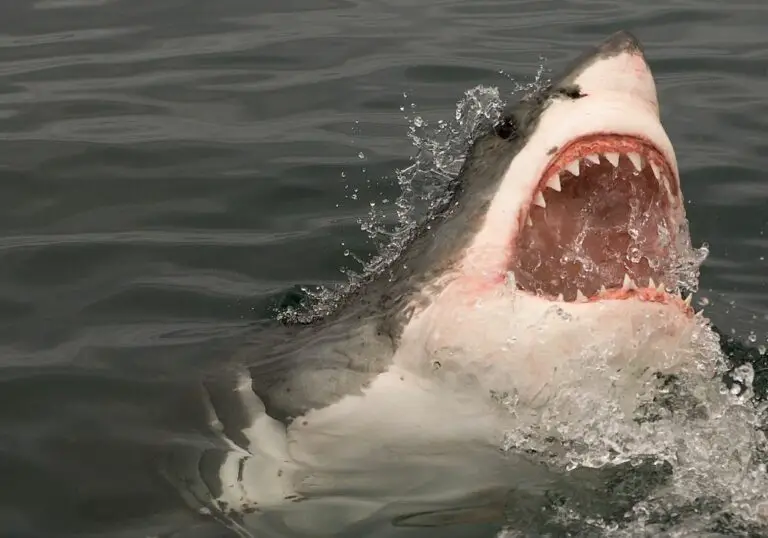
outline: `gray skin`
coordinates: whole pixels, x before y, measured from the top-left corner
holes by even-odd
[[[580,91],[571,81],[596,60],[616,55],[627,50],[640,51],[640,44],[630,33],[621,31],[614,34],[598,46],[579,57],[559,79],[506,109],[497,123],[479,126],[467,153],[462,169],[448,187],[449,196],[412,234],[401,254],[385,271],[371,276],[343,299],[337,310],[328,316],[305,323],[293,323],[261,332],[232,359],[236,369],[246,366],[253,381],[253,390],[264,403],[267,413],[274,418],[287,423],[311,410],[328,406],[349,394],[359,393],[373,378],[387,369],[398,346],[401,334],[412,313],[407,306],[415,301],[430,301],[420,291],[426,283],[432,282],[456,264],[479,228],[506,169],[537,128],[539,116],[554,99],[579,99]],[[239,432],[249,419],[238,410],[237,398],[231,395],[231,384],[219,376],[206,384],[214,409],[231,439],[239,444],[247,442]]]

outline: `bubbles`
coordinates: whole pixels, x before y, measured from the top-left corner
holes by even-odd
[[[698,291],[698,283],[701,266],[709,255],[709,247],[707,243],[703,243],[701,247],[697,248],[692,248],[687,230],[687,222],[686,225],[685,244],[680,246],[678,252],[680,253],[674,260],[673,270],[676,277],[678,287],[684,288],[694,292]]]
[[[738,394],[745,392],[751,391],[754,379],[754,370],[751,363],[746,363],[734,369],[730,376],[734,383],[739,385],[743,388]]]

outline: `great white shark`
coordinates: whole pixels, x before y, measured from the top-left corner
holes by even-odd
[[[551,478],[539,468],[497,457],[506,433],[520,426],[521,414],[500,403],[499,394],[535,415],[572,387],[623,394],[627,410],[637,405],[636,396],[656,373],[682,372],[708,377],[715,372],[700,360],[697,344],[707,329],[680,292],[680,272],[691,249],[675,150],[661,122],[655,82],[638,39],[620,31],[577,59],[559,78],[506,109],[496,123],[480,126],[443,204],[413,232],[398,259],[347,294],[333,313],[304,323],[290,323],[260,335],[207,383],[205,396],[213,429],[217,431],[224,450],[192,462],[184,482],[187,496],[245,535],[343,535],[343,529],[360,530],[366,518],[404,501],[418,506],[421,491],[437,492],[437,500],[455,497],[469,488],[508,483],[512,472],[534,488]]]

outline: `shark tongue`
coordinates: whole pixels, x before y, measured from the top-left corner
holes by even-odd
[[[603,154],[593,154],[564,166],[559,173],[557,185],[550,180],[542,193],[535,198],[528,215],[528,223],[517,237],[512,265],[518,287],[529,292],[554,297],[562,293],[566,301],[574,301],[579,293],[589,296],[597,294],[601,287],[620,288],[627,274],[640,287],[661,283],[670,284],[670,267],[674,245],[670,196],[659,176],[658,167],[641,158],[639,153],[607,152]]]

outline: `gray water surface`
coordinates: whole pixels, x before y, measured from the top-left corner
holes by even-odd
[[[590,1],[328,0],[3,0],[0,10],[0,518],[1,536],[142,536],[175,531],[181,536],[224,536],[224,531],[190,511],[157,470],[156,457],[176,444],[206,444],[194,382],[200,371],[231,352],[256,323],[272,317],[272,304],[296,283],[329,284],[345,280],[339,268],[352,264],[345,248],[365,257],[374,250],[356,219],[367,216],[369,202],[397,196],[394,173],[413,153],[405,116],[415,110],[431,121],[450,118],[465,91],[481,83],[511,92],[515,81],[530,82],[542,64],[553,71],[618,28],[632,30],[643,42],[657,81],[665,126],[677,150],[694,243],[708,242],[712,251],[702,271],[700,296],[708,299],[707,313],[720,328],[764,344],[768,335],[767,226],[768,181],[768,5],[764,0]]]

